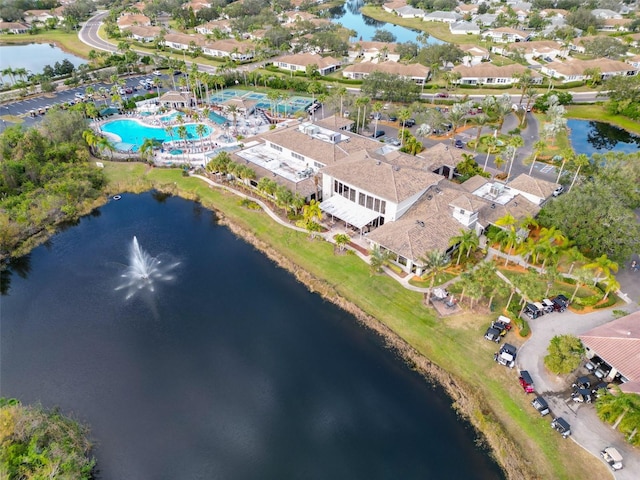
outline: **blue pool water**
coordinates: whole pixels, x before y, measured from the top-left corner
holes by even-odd
[[[135,145],[134,152],[143,144],[145,139],[152,138],[162,142],[181,139],[179,135],[177,126],[172,128],[173,136],[169,135],[163,128],[147,126],[133,120],[115,120],[106,124],[102,127],[102,131],[116,135],[120,138],[120,142]],[[187,140],[197,140],[200,138],[196,132],[196,128],[197,124],[186,124]],[[204,137],[208,136],[212,133],[212,129],[205,124],[205,130]]]
[[[209,119],[213,121],[218,124],[222,125],[228,122],[228,120],[224,117],[214,112],[210,112],[209,115]]]

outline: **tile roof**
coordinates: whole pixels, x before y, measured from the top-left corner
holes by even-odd
[[[586,69],[595,68],[599,68],[603,74],[614,72],[618,72],[637,71],[638,69],[624,62],[610,59],[602,58],[590,60],[582,60],[575,58],[561,62],[551,62],[545,67],[564,75],[583,75]]]
[[[543,199],[549,198],[553,192],[560,184],[553,182],[533,177],[523,172],[507,184],[513,189],[514,189],[531,194]]]
[[[442,177],[428,170],[428,164],[413,157],[411,163],[401,154],[389,159],[382,155],[367,151],[360,151],[343,161],[323,168],[322,173],[350,184],[386,200],[399,203],[425,190],[428,186],[437,184]]]
[[[390,61],[380,62],[382,63],[366,62],[362,62],[348,66],[342,71],[346,73],[353,72],[366,74],[374,72],[379,72],[408,77],[415,77],[426,78],[430,72],[429,68],[418,63],[406,64]]]
[[[583,343],[628,379],[633,382],[640,382],[640,310],[631,314],[595,328],[586,332],[579,336]]]
[[[453,68],[453,72],[459,72],[462,76],[462,78],[511,78],[515,74],[520,74],[526,70],[529,70],[533,78],[538,78],[542,76],[536,71],[519,64],[515,64],[500,66],[493,65],[488,63],[484,63],[473,66],[458,65]]]
[[[305,66],[315,64],[321,69],[341,64],[341,62],[332,57],[323,57],[319,55],[308,53],[301,53],[299,54],[285,55],[274,59],[273,61],[274,65],[278,62],[294,65],[298,65]]]

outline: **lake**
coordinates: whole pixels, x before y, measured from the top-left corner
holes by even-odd
[[[583,120],[569,119],[567,125],[570,131],[570,138],[571,144],[575,152],[579,154],[587,154],[589,157],[595,153],[605,153],[609,151],[613,151],[627,153],[633,153],[640,150],[640,137],[616,126],[610,124],[599,122]]]
[[[56,46],[45,43],[43,44],[11,45],[0,45],[0,70],[10,67],[11,69],[23,68],[34,74],[41,73],[46,64],[52,66],[57,62],[61,62],[66,59],[70,61],[76,67],[87,62],[87,60],[65,52]],[[3,80],[8,81],[8,76],[5,76]]]
[[[353,30],[357,32],[357,36],[351,39],[351,41],[357,41],[359,40],[370,41],[378,29],[387,30],[396,36],[396,43],[403,43],[409,41],[417,43],[416,36],[423,32],[392,24],[378,21],[361,13],[360,9],[364,4],[363,0],[349,0],[343,5],[335,7],[329,9],[330,17],[331,21],[342,24],[346,28]],[[433,37],[428,37],[428,44],[440,44],[445,42]]]
[[[475,444],[474,431],[452,411],[450,398],[407,366],[379,337],[357,323],[354,317],[324,301],[216,221],[215,215],[195,203],[157,193],[124,194],[13,263],[3,276],[0,394],[61,409],[90,424],[102,480],[143,479],[414,479],[437,478],[493,479],[505,477],[489,455]],[[131,277],[132,271],[139,272],[143,263],[145,275]],[[143,251],[135,250],[134,235]]]

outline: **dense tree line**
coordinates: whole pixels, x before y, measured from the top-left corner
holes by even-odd
[[[607,107],[610,112],[614,114],[619,114],[636,120],[640,119],[640,76],[614,76],[606,81],[601,89],[607,92],[608,98]]]
[[[91,445],[87,437],[86,428],[54,411],[47,411],[40,407],[24,406],[14,399],[0,398],[0,478],[15,479],[66,479],[87,480],[92,478],[95,461],[90,455]]]
[[[623,155],[611,152],[604,155],[595,155],[591,161],[581,162],[580,155],[574,158],[570,157],[565,166],[565,170],[570,178],[574,178],[581,174],[583,180],[572,188],[570,192],[547,204],[539,214],[540,225],[550,227],[556,227],[572,239],[579,250],[590,258],[595,258],[604,255],[616,262],[623,263],[640,250],[640,226],[637,221],[634,210],[640,207],[640,165],[640,154]]]
[[[374,99],[378,99],[386,101],[405,102],[410,102],[417,101],[420,93],[420,87],[411,79],[404,78],[399,76],[381,72],[374,72],[364,79],[361,88],[362,94]]]
[[[82,137],[87,122],[81,112],[54,110],[50,111],[37,128],[24,129],[19,126],[7,128],[0,138],[0,256],[7,256],[25,239],[42,231],[53,224],[74,219],[98,198],[105,183],[102,172],[90,164],[88,148]]]

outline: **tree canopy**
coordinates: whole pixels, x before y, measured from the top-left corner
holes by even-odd
[[[558,335],[551,339],[548,349],[549,353],[544,359],[545,366],[552,372],[556,374],[567,374],[579,367],[585,350],[580,340],[576,337],[572,335]]]

